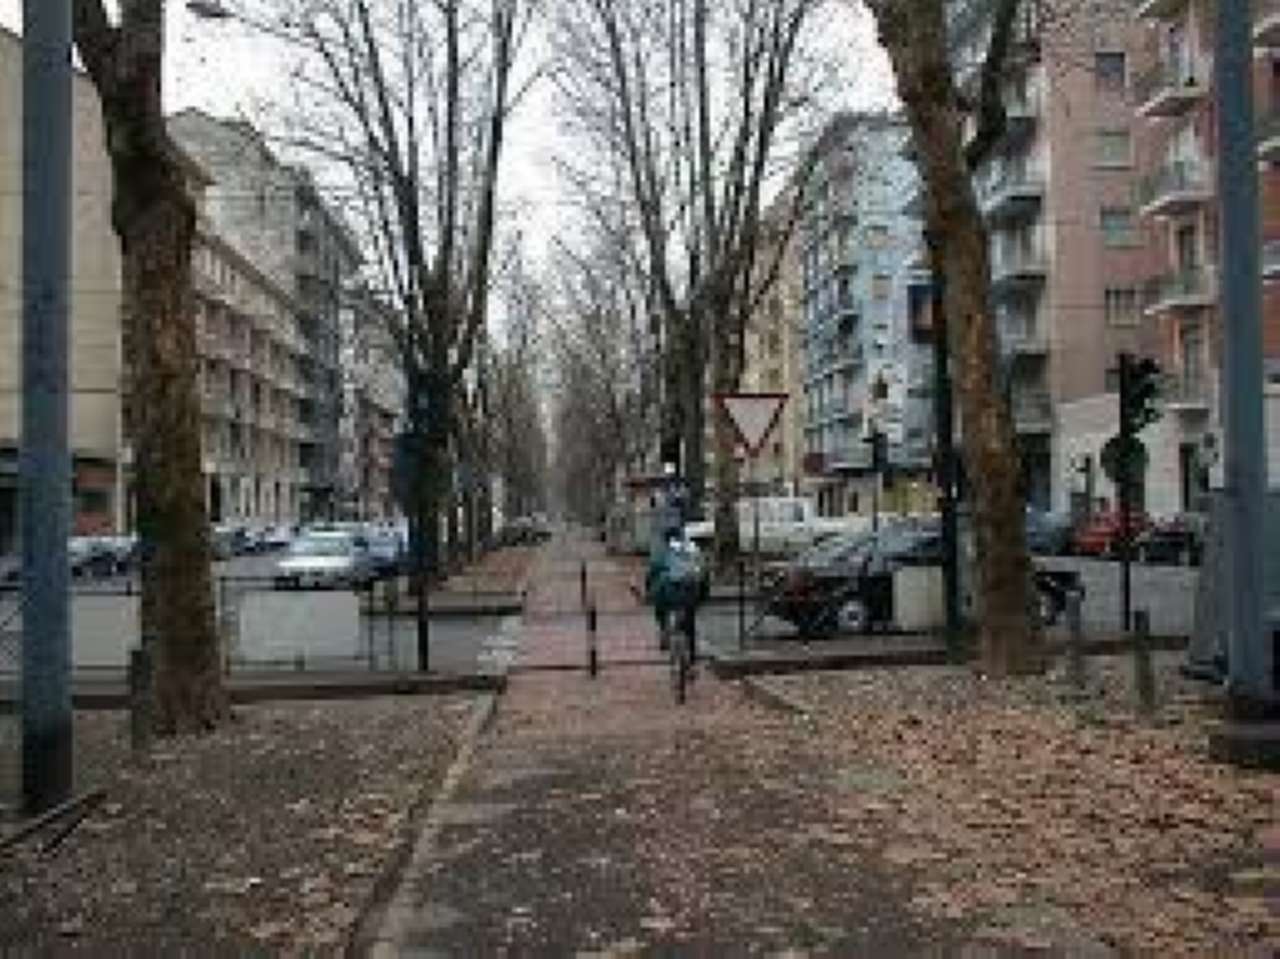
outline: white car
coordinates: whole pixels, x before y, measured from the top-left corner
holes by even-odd
[[[277,562],[274,580],[277,588],[346,588],[362,586],[369,578],[368,559],[351,534],[341,531],[315,531],[304,534],[292,542],[283,557]]]

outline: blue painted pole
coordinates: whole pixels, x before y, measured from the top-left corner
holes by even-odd
[[[22,261],[23,265],[22,436],[19,472],[23,575],[22,748],[24,805],[32,815],[68,800],[72,789],[72,727],[67,543],[71,516],[71,462],[68,444],[68,340],[70,237],[72,68],[70,0],[43,0],[23,4],[23,151]]]
[[[1215,59],[1217,104],[1218,184],[1221,238],[1219,264],[1221,279],[1220,305],[1224,347],[1222,398],[1230,570],[1228,691],[1234,705],[1247,710],[1276,703],[1272,663],[1274,652],[1263,636],[1263,513],[1266,478],[1264,429],[1258,191],[1256,145],[1253,126],[1251,4],[1248,0],[1218,0],[1216,19],[1217,51]]]

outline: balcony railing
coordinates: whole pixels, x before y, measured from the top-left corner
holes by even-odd
[[[1211,67],[1188,55],[1184,55],[1159,62],[1137,78],[1134,87],[1138,115],[1150,117],[1168,117],[1181,115],[1193,107],[1205,96],[1211,73]]]
[[[1169,376],[1161,386],[1161,398],[1166,407],[1188,411],[1207,411],[1210,403],[1210,388],[1207,379],[1201,374],[1192,374],[1182,373]]]
[[[1181,160],[1167,164],[1142,180],[1137,191],[1138,204],[1144,214],[1164,216],[1186,212],[1212,197],[1212,182],[1208,165],[1197,160]]]
[[[1253,38],[1255,45],[1262,47],[1275,47],[1280,46],[1280,0],[1253,0]]]
[[[1255,120],[1255,134],[1259,159],[1274,162],[1280,161],[1280,108],[1273,108],[1272,112],[1258,116]]]
[[[1043,280],[1048,268],[1048,259],[1043,251],[1036,249],[998,249],[994,251],[991,261],[991,272],[993,283],[999,285],[1022,281]]]
[[[1135,16],[1139,18],[1164,19],[1172,17],[1180,13],[1187,6],[1187,0],[1133,0]]]
[[[1052,429],[1053,409],[1051,395],[1045,390],[1026,390],[1013,394],[1011,406],[1016,430],[1021,433],[1047,432]]]
[[[1215,276],[1211,268],[1203,266],[1194,266],[1181,269],[1175,272],[1154,277],[1144,287],[1144,306],[1149,313],[1175,308],[1196,308],[1212,305],[1216,296]]]
[[[1261,255],[1263,276],[1267,279],[1275,279],[1280,278],[1280,239],[1266,241],[1262,248]]]
[[[1043,198],[1045,187],[1044,176],[1038,171],[1021,166],[993,171],[981,189],[980,201],[985,215],[993,217],[1008,217],[1023,212],[1032,212]]]

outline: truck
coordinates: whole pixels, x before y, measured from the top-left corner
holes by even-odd
[[[792,555],[831,535],[869,531],[872,525],[870,516],[854,515],[839,517],[823,517],[818,515],[816,503],[810,498],[787,496],[741,498],[736,503],[740,549],[745,553],[755,549],[757,516],[759,533],[759,552],[773,556]],[[685,535],[705,551],[710,548],[714,538],[714,521],[708,519],[686,524]]]

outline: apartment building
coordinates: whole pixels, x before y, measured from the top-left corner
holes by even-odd
[[[779,494],[794,494],[799,488],[803,466],[803,401],[801,348],[803,288],[798,251],[799,245],[794,223],[795,192],[791,188],[782,192],[762,215],[762,243],[756,257],[758,284],[764,283],[769,273],[773,278],[765,295],[760,298],[745,327],[743,349],[744,364],[740,388],[743,392],[778,393],[787,395],[779,417],[753,465],[754,478]]]
[[[122,366],[120,334],[121,275],[119,249],[110,221],[111,168],[103,146],[103,132],[97,95],[88,78],[78,72],[73,79],[72,234],[69,312],[69,437],[73,463],[74,530],[79,533],[108,532],[120,528],[124,520],[121,472],[122,430],[120,392]],[[0,30],[0,553],[14,550],[18,533],[17,479],[22,413],[21,327],[22,171],[22,40],[11,32]]]
[[[343,401],[340,425],[339,512],[346,518],[375,520],[390,519],[397,514],[392,487],[392,473],[396,435],[405,410],[406,386],[390,331],[391,315],[388,308],[367,291],[349,291],[341,311]]]
[[[918,189],[917,172],[908,151],[909,130],[901,118],[890,114],[840,114],[831,121],[817,144],[820,158],[812,179],[801,230],[805,362],[803,377],[807,487],[817,498],[824,514],[870,513],[883,491],[883,508],[924,509],[934,500],[928,480],[931,462],[930,371],[928,341],[910,330],[911,303],[920,288],[920,220],[901,200]],[[870,438],[877,432],[885,435],[887,469],[876,475]]]
[[[1150,455],[1142,505],[1155,514],[1197,509],[1204,490],[1221,482],[1221,372],[1223,317],[1218,306],[1219,221],[1217,197],[1213,69],[1215,5],[1204,0],[1134,0],[1130,9],[1146,39],[1149,61],[1133,82],[1133,107],[1152,141],[1137,199],[1139,212],[1147,225],[1154,261],[1142,298],[1144,352],[1155,357],[1166,374],[1164,417],[1144,434]],[[1253,5],[1256,54],[1253,67],[1262,233],[1264,239],[1263,292],[1263,349],[1267,380],[1270,475],[1273,486],[1280,480],[1280,249],[1280,136],[1280,61],[1280,2],[1260,0]]]
[[[305,427],[301,464],[305,474],[302,509],[305,519],[334,516],[338,507],[341,408],[344,392],[341,379],[340,317],[343,289],[359,263],[359,253],[350,232],[320,194],[310,174],[303,168],[283,163],[271,151],[262,135],[246,122],[218,119],[196,110],[188,110],[169,118],[169,128],[178,144],[210,172],[213,181],[207,190],[207,213],[214,230],[243,253],[273,283],[297,304],[299,330],[306,347],[298,373],[307,390],[300,400],[300,418]]]
[[[308,477],[303,465],[303,448],[312,441],[311,428],[301,414],[311,390],[302,377],[308,346],[300,332],[298,304],[241,253],[211,231],[203,218],[192,260],[192,269],[203,428],[202,450],[209,516],[212,522],[295,523],[301,518]]]

